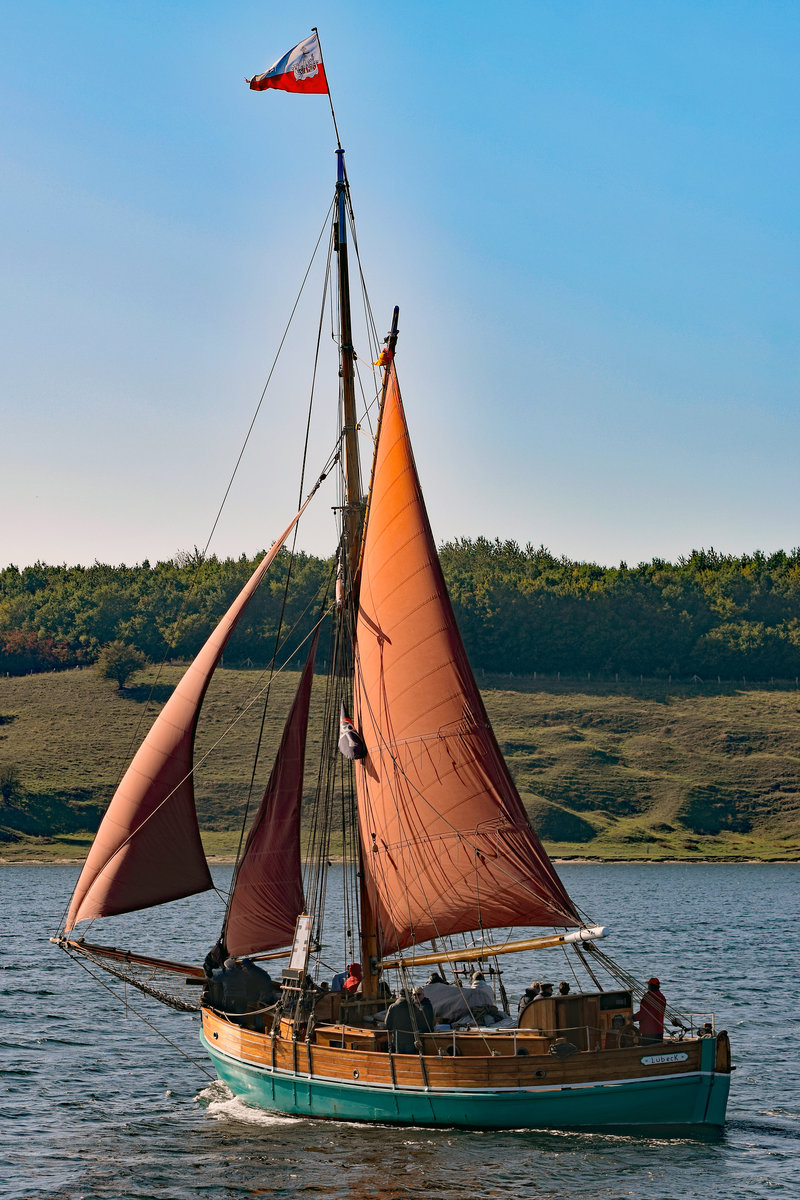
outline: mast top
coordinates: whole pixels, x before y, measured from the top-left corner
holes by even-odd
[[[326,82],[326,86],[337,143],[338,150],[343,153],[334,109],[332,102],[332,98],[326,69],[325,68],[318,28],[313,26],[311,31],[317,35],[317,43],[319,47],[320,59]]]

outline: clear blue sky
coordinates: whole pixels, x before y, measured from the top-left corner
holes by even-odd
[[[564,0],[381,5],[363,0],[213,3],[203,0],[5,0],[0,65],[2,184],[2,437],[0,563],[156,560],[204,544],[332,194],[335,146],[326,98],[250,93],[244,83],[319,25],[349,171],[369,292],[381,330],[401,305],[400,379],[436,539],[482,535],[547,545],[554,553],[608,563],[677,557],[700,545],[734,553],[800,544],[798,234],[800,5],[792,2]],[[211,548],[221,555],[254,552],[272,541],[294,510],[310,373],[308,353],[319,302],[316,292],[256,429],[249,457]],[[304,549],[326,554],[333,546],[330,490],[300,534]],[[314,445],[315,474],[335,431],[332,409]]]

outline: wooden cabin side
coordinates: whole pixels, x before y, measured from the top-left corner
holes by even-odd
[[[614,1016],[620,1016],[629,1024],[633,1015],[632,994],[628,991],[560,995],[536,999],[524,1009],[519,1022],[520,1029],[535,1030],[548,1039],[562,1038],[581,1051],[618,1048],[618,1038],[612,1034]]]

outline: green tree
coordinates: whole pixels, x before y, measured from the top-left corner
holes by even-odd
[[[116,681],[118,689],[122,689],[130,677],[144,666],[147,660],[144,654],[135,647],[120,641],[113,641],[104,646],[97,659],[97,667],[102,677]]]
[[[19,775],[15,766],[11,764],[2,764],[0,767],[0,795],[6,804],[19,792],[20,782]]]

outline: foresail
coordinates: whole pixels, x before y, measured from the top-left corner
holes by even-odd
[[[207,890],[213,886],[202,846],[195,807],[192,767],[193,744],[198,717],[205,693],[223,650],[255,591],[307,505],[308,499],[285,531],[273,545],[185,673],[149,731],[117,789],[104,816],[73,894],[65,927],[70,931],[78,921],[146,908]]]
[[[419,485],[393,366],[379,431],[362,558],[355,669],[355,721],[367,748],[367,757],[356,766],[360,828],[368,893],[385,952],[456,932],[510,925],[568,926],[580,923],[574,908],[532,827],[497,746],[456,625]]]
[[[236,876],[224,933],[228,954],[243,955],[288,945],[293,939],[297,917],[304,909],[299,832],[308,719],[318,634],[317,630],[286,724],[274,766],[259,809],[249,834]]]

